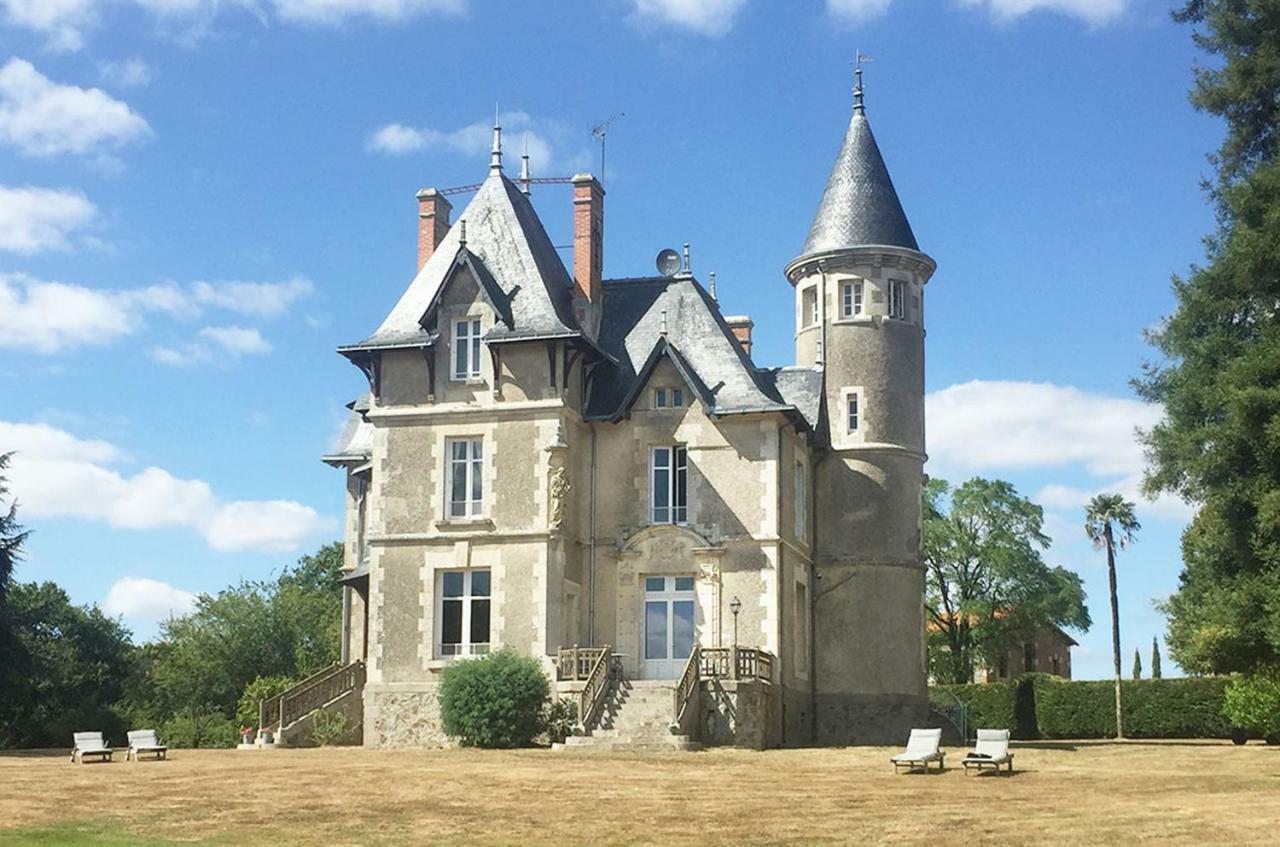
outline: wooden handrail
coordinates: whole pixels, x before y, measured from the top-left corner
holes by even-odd
[[[601,648],[587,648],[599,651],[589,671],[586,675],[583,688],[579,695],[578,713],[580,725],[585,733],[593,729],[616,673],[616,668],[610,645],[605,645]]]
[[[688,660],[673,692],[673,713],[674,721],[678,724],[682,723],[682,718],[698,687],[702,662],[702,650],[700,646],[694,645]]]

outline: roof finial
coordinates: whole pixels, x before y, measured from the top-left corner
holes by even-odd
[[[855,51],[855,85],[853,90],[854,98],[854,113],[860,115],[865,115],[864,96],[862,78],[863,71],[862,66],[865,62],[872,61],[870,57],[858,51]]]
[[[689,243],[683,243],[683,263],[682,274],[691,274]]]
[[[523,142],[523,150],[521,158],[521,171],[520,176],[521,192],[527,196],[530,194],[530,177],[528,145],[528,133],[525,132]]]
[[[498,110],[498,106],[495,102],[495,117],[493,129],[493,143],[491,153],[491,159],[490,168],[491,172],[500,172],[502,169],[501,156],[501,129]]]
[[[465,247],[467,241],[466,228],[466,220],[464,218],[459,220],[460,232],[459,243],[461,247]]]
[[[668,334],[668,313],[666,309],[661,310],[661,336],[666,337]]]
[[[716,272],[713,271],[709,273],[709,293],[713,301],[717,301],[718,302],[716,286]]]

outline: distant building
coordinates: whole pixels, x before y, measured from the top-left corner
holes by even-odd
[[[806,240],[783,272],[795,295],[796,365],[764,368],[752,360],[752,319],[722,314],[713,289],[676,262],[670,275],[604,279],[604,187],[589,173],[572,177],[573,253],[566,268],[531,203],[528,180],[511,181],[504,170],[498,126],[487,176],[455,221],[448,196],[431,188],[419,192],[418,272],[382,324],[367,338],[339,349],[368,379],[369,392],[355,401],[343,441],[325,461],[344,470],[347,498],[344,657],[362,662],[364,743],[373,746],[443,744],[437,700],[439,673],[450,663],[504,647],[541,659],[562,695],[584,698],[586,731],[598,724],[597,705],[607,700],[616,738],[653,741],[675,721],[681,741],[748,745],[898,743],[926,716],[921,525],[924,442],[924,289],[936,266],[917,244],[868,123],[859,82],[850,123]],[[768,214],[773,205],[763,191],[748,214]],[[765,276],[720,284],[769,284]]]
[[[1022,674],[1035,672],[1052,674],[1068,680],[1072,678],[1071,661],[1071,648],[1079,645],[1072,637],[1052,623],[1046,623],[1039,628],[1031,638],[1012,643],[1003,657],[995,666],[980,669],[975,675],[975,682],[992,682],[1009,680]]]

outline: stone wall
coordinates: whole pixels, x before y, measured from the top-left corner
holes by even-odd
[[[374,747],[444,747],[452,744],[442,728],[438,695],[438,684],[432,682],[419,684],[404,684],[380,686],[366,686],[364,694],[364,745]]]

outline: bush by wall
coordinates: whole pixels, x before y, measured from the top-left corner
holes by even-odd
[[[1046,674],[1028,674],[1011,683],[936,686],[936,690],[948,691],[969,706],[969,728],[1008,728],[1019,739],[1083,739],[1115,737],[1114,683],[1110,681],[1070,681]],[[1129,680],[1121,683],[1126,736],[1136,738],[1229,738],[1234,724],[1223,712],[1225,692],[1231,677],[1192,677],[1180,679]]]
[[[458,739],[465,746],[505,748],[527,746],[544,730],[544,710],[550,698],[550,681],[537,660],[520,656],[508,650],[502,650],[480,659],[453,662],[441,673],[440,702],[443,728],[447,734]]]
[[[159,729],[161,742],[172,748],[225,748],[234,747],[239,740],[239,728],[235,722],[218,713],[182,712],[162,724]]]
[[[1224,710],[1235,725],[1269,738],[1280,737],[1280,668],[1249,676],[1233,679],[1226,688]]]

